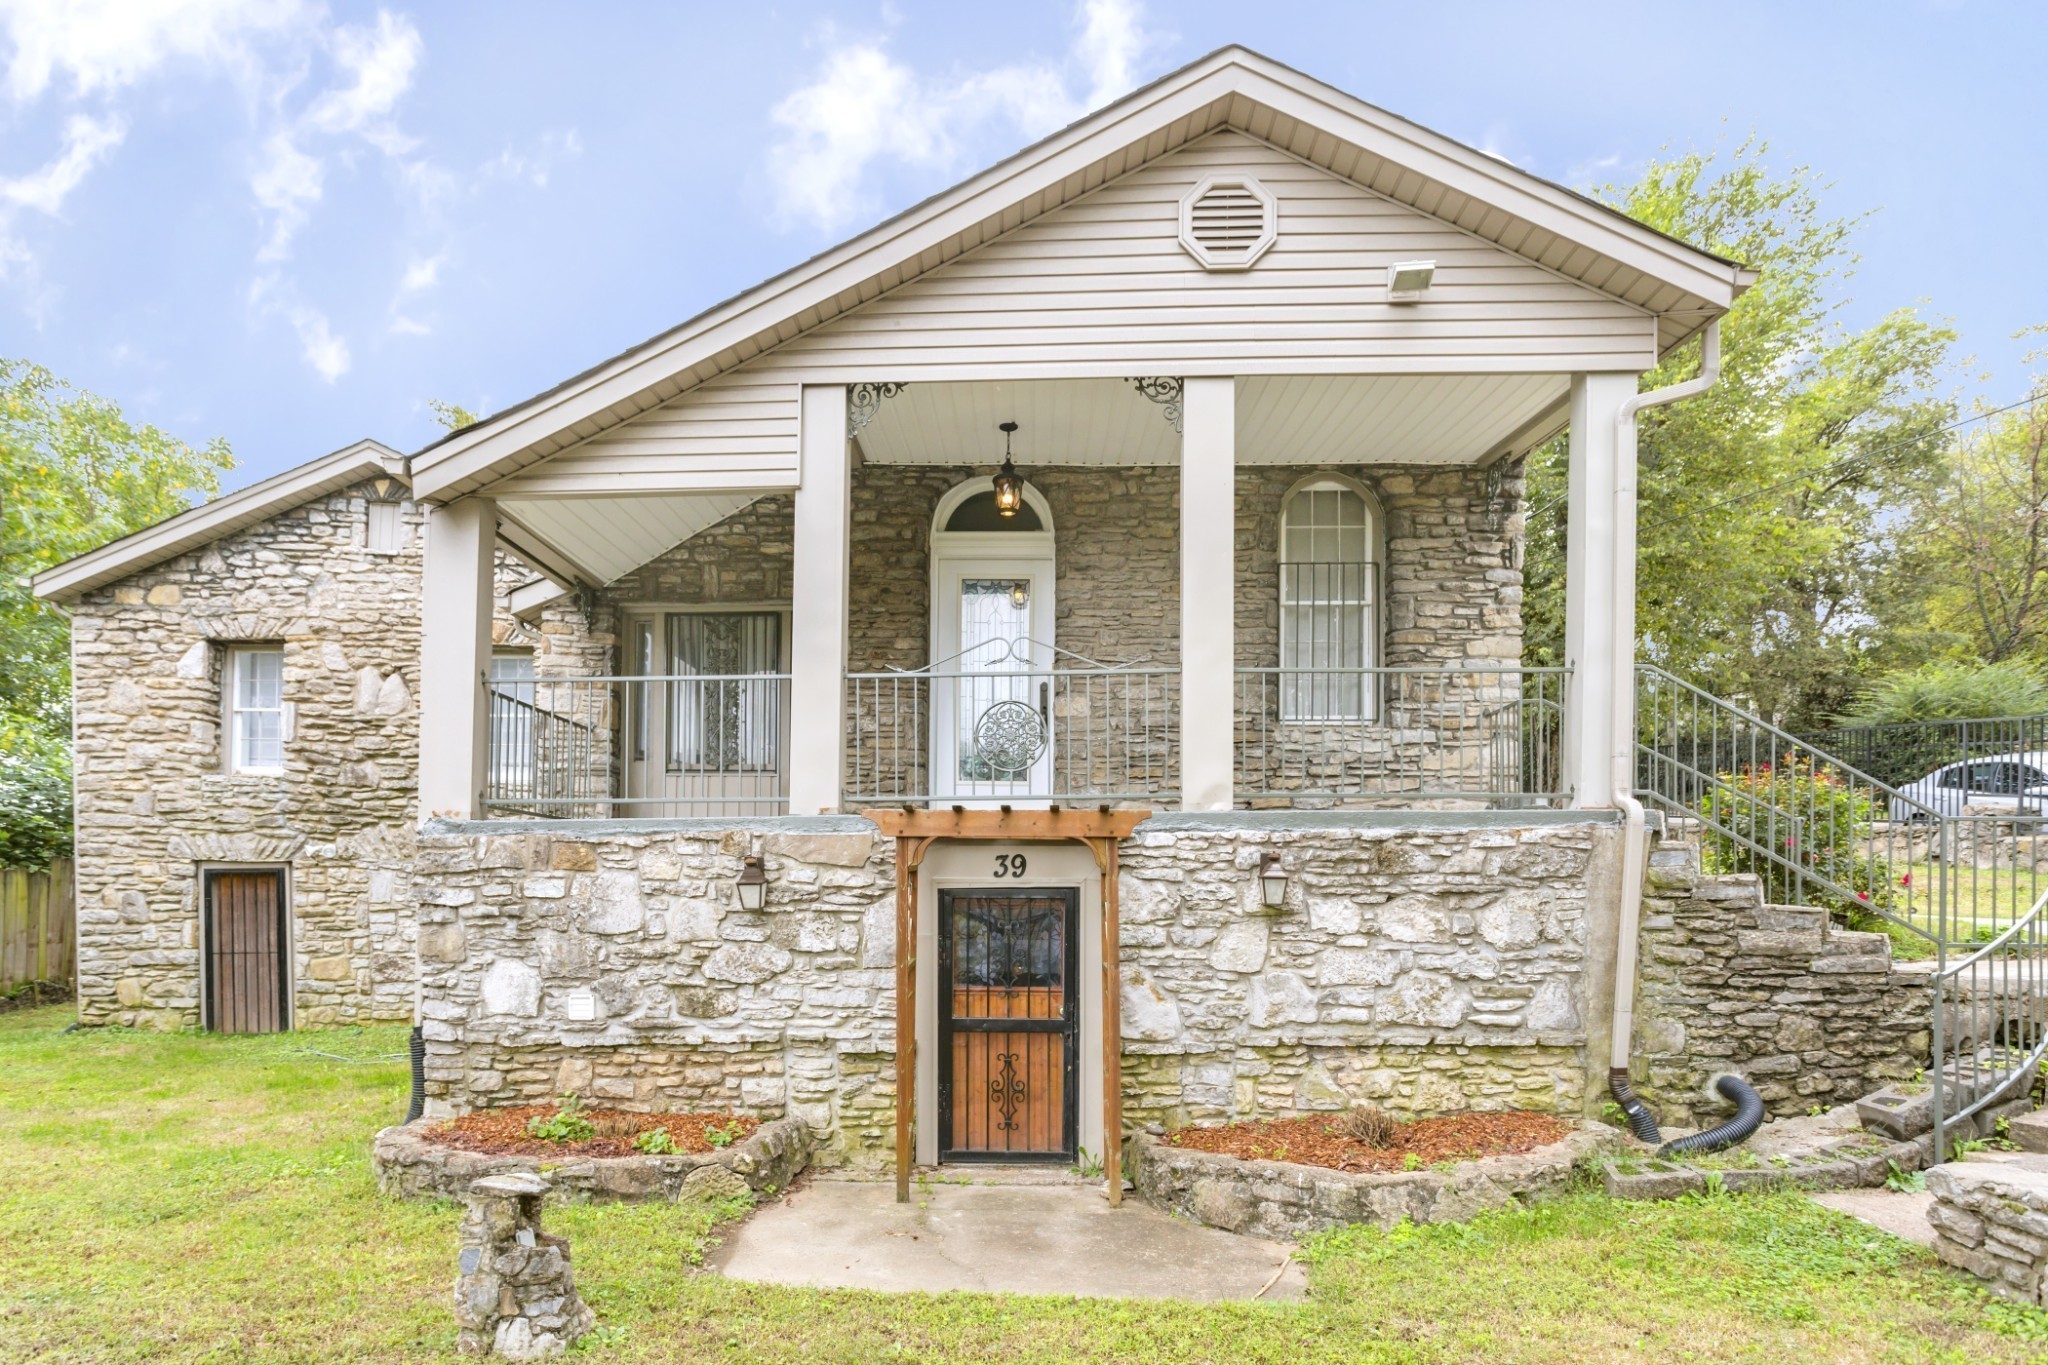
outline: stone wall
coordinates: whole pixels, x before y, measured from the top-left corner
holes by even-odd
[[[891,845],[854,817],[509,832],[508,827],[432,826],[420,836],[420,972],[431,1113],[535,1101],[573,1092],[617,1107],[732,1109],[765,1117],[796,1114],[825,1134],[825,1162],[878,1158],[890,1145],[894,1106],[894,875]],[[1126,1115],[1137,1125],[1332,1111],[1369,1097],[1402,1114],[1471,1107],[1579,1111],[1585,1080],[1586,874],[1593,824],[1479,821],[1435,828],[1381,818],[1342,823],[1250,817],[1160,817],[1127,842],[1122,880]],[[1280,849],[1294,878],[1288,906],[1274,913],[1259,904],[1254,871],[1265,848]],[[731,888],[747,850],[758,842],[770,880],[767,909],[741,911]]]
[[[1577,1114],[1584,1094],[1587,1000],[1587,877],[1595,826],[1587,822],[1431,827],[1406,821],[1309,823],[1314,817],[1218,820],[1167,816],[1142,826],[1123,853],[1122,897],[1126,1114],[1136,1124],[1178,1125],[1341,1110],[1368,1099],[1401,1116],[1459,1109],[1529,1108]],[[1278,850],[1291,877],[1286,907],[1268,911],[1259,895],[1255,869],[1266,849]]]
[[[411,1017],[414,985],[413,896],[421,550],[420,513],[405,503],[406,538],[397,553],[372,552],[366,545],[366,486],[325,496],[85,595],[73,605],[80,1015],[87,1022],[180,1027],[201,1023],[200,869],[207,864],[289,863],[293,1022],[311,1025]],[[283,696],[294,712],[281,775],[231,774],[223,750],[223,671],[228,647],[243,642],[283,646]],[[557,613],[549,639],[566,639],[571,625]],[[503,580],[530,577],[500,561]]]
[[[1928,1064],[1932,1003],[1926,974],[1895,971],[1886,935],[1837,930],[1819,909],[1766,906],[1756,877],[1702,875],[1697,846],[1676,840],[1652,843],[1641,930],[1635,1046],[1637,1087],[1663,1122],[1676,1126],[1716,1124],[1727,1116],[1727,1103],[1709,1093],[1712,1077],[1731,1069],[1751,1081],[1775,1118],[1851,1102],[1891,1081],[1911,1078]]]

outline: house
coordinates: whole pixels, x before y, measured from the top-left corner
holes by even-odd
[[[360,983],[358,1013],[409,1012],[415,989],[435,1112],[574,1094],[637,1107],[727,1106],[805,1116],[846,1162],[1112,1157],[1127,1125],[1333,1109],[1367,1097],[1406,1112],[1470,1106],[1597,1109],[1616,1017],[1625,1047],[1632,968],[1615,956],[1641,877],[1641,811],[1631,798],[1634,418],[1641,374],[1701,333],[1711,382],[1714,324],[1753,279],[1745,269],[1238,47],[1221,50],[796,268],[409,457],[377,456],[426,529],[376,616],[418,599],[418,635],[321,669],[237,579],[267,569],[200,546],[235,523],[225,498],[175,536],[186,594],[227,593],[245,638],[288,641],[280,671],[237,652],[136,660],[110,637],[154,598],[119,544],[37,580],[80,615],[81,879],[93,911],[83,949],[135,940],[153,962],[187,972],[209,924],[196,891],[159,937],[129,930],[111,846],[149,828],[149,874],[188,889],[213,866],[292,861],[290,977],[332,970]],[[293,850],[153,832],[144,731],[204,750],[219,705],[230,737],[279,732],[214,697],[285,697],[305,688],[279,802],[379,803],[370,834],[322,828]],[[1522,456],[1570,427],[1567,667],[1521,666]],[[290,592],[345,597],[362,552],[326,511],[328,542]],[[87,965],[87,1017],[116,1017],[123,976]],[[552,644],[510,673],[499,654],[514,620]],[[347,914],[358,932],[330,954],[311,920]],[[270,827],[219,805],[222,840]],[[394,805],[417,737],[413,820]],[[265,516],[310,523],[337,493]],[[91,681],[102,657],[151,681]],[[412,944],[413,972],[377,965]]]

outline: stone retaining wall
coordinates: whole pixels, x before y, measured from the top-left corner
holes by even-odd
[[[1926,1066],[1931,1044],[1931,999],[1925,975],[1895,970],[1886,935],[1837,930],[1820,909],[1766,906],[1756,877],[1704,876],[1695,845],[1666,841],[1652,845],[1642,920],[1636,1032],[1637,1089],[1669,1127],[1707,1126],[1725,1119],[1728,1106],[1709,1092],[1711,1077],[1731,1069],[1751,1081],[1774,1118],[1850,1102],[1889,1082],[1911,1077]]]
[[[1171,1147],[1150,1134],[1138,1134],[1130,1150],[1139,1196],[1166,1210],[1223,1230],[1291,1241],[1329,1227],[1363,1222],[1389,1228],[1399,1223],[1462,1222],[1487,1209],[1534,1202],[1567,1188],[1577,1167],[1622,1146],[1622,1134],[1595,1122],[1564,1139],[1522,1155],[1498,1156],[1458,1163],[1448,1170],[1354,1173],[1283,1162],[1249,1160]]]
[[[821,1161],[882,1160],[891,1145],[894,1108],[894,847],[854,816],[663,826],[616,825],[501,833],[434,825],[421,835],[419,959],[430,1115],[578,1095],[636,1109],[712,1108],[803,1119],[821,1135]],[[1127,843],[1122,866],[1126,1116],[1173,1124],[1334,1111],[1369,1098],[1402,1115],[1470,1108],[1580,1110],[1586,1070],[1586,868],[1597,825],[1530,815],[1493,821],[1289,816],[1155,817]],[[1287,906],[1274,912],[1261,905],[1255,871],[1265,849],[1279,850],[1293,878]],[[746,853],[758,845],[770,880],[765,910],[740,910],[732,887]]]
[[[1927,1187],[1935,1201],[1927,1216],[1938,1233],[1934,1251],[1943,1260],[1986,1281],[1997,1294],[2048,1308],[2048,1159],[2020,1156],[1999,1160],[1977,1159],[1934,1166],[1927,1173]]]
[[[546,1174],[550,1198],[565,1202],[672,1202],[729,1197],[747,1189],[766,1195],[785,1189],[808,1164],[814,1141],[808,1125],[791,1118],[767,1123],[730,1148],[706,1154],[636,1155],[609,1157],[489,1155],[446,1146],[435,1139],[440,1120],[424,1119],[379,1131],[373,1143],[373,1165],[380,1192],[392,1197],[461,1200],[477,1179],[514,1173]]]

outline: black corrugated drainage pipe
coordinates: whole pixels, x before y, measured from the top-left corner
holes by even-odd
[[[1657,1143],[1661,1141],[1661,1135],[1655,1116],[1633,1091],[1628,1069],[1624,1066],[1610,1068],[1609,1081],[1610,1091],[1616,1102],[1623,1110],[1632,1136],[1643,1143]]]
[[[409,1049],[411,1068],[411,1083],[410,1102],[405,1121],[409,1124],[419,1119],[423,1113],[425,1094],[424,1062],[425,1056],[424,1039],[420,1025],[414,1025],[409,1036]]]
[[[1749,1138],[1765,1120],[1765,1107],[1757,1091],[1741,1077],[1730,1073],[1718,1077],[1714,1084],[1718,1093],[1737,1106],[1736,1115],[1720,1125],[1664,1144],[1656,1154],[1661,1157],[1707,1154],[1733,1146]]]

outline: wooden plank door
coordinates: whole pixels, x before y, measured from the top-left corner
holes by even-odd
[[[1069,1161],[1076,1155],[1078,1020],[1075,996],[1077,891],[1070,889],[944,891],[940,892],[940,1120],[942,1161]]]
[[[284,869],[209,870],[205,875],[204,949],[207,965],[206,1027],[222,1033],[262,1033],[282,1031],[289,1027],[289,950]]]

